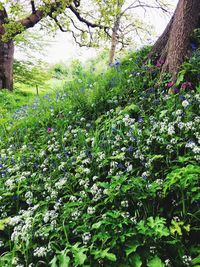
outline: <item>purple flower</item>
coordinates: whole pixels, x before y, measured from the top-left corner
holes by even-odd
[[[174,91],[175,94],[178,94],[180,92],[179,88],[175,88]]]
[[[172,82],[168,82],[167,85],[168,87],[172,87],[173,86],[173,82],[171,81]]]

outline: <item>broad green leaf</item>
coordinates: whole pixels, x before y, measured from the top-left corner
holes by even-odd
[[[75,262],[76,265],[83,265],[87,257],[85,253],[84,255],[83,249],[82,251],[80,247],[80,251],[76,251],[74,254]]]
[[[63,253],[58,256],[57,257],[59,260],[59,267],[68,267],[69,266],[70,258],[66,255]]]
[[[139,255],[137,254],[135,254],[135,255],[131,257],[130,262],[131,260],[131,267],[141,267],[142,265],[142,261]]]
[[[164,265],[161,260],[158,256],[155,256],[154,258],[149,261],[148,260],[147,266],[150,267],[164,267]]]
[[[131,111],[138,112],[140,110],[138,106],[136,104],[132,104],[128,106],[122,111],[125,112]]]
[[[128,244],[127,245],[125,251],[126,253],[127,258],[129,255],[137,250],[137,247],[140,245],[136,242],[132,242]]]
[[[104,250],[95,251],[91,254],[94,254],[95,255],[95,259],[102,258],[106,258],[111,261],[114,261],[114,263],[117,259],[115,255],[115,254],[107,252],[109,251],[109,248],[108,248]]]
[[[106,258],[111,261],[114,261],[114,263],[117,259],[115,255],[116,254],[110,253],[106,253],[105,258]]]

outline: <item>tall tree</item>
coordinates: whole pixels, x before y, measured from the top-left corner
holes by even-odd
[[[144,11],[145,15],[153,9],[166,13],[170,10],[170,6],[167,1],[159,0],[110,0],[102,1],[96,0],[97,4],[98,3],[101,14],[104,21],[110,28],[111,43],[109,55],[109,64],[112,64],[117,50],[119,48],[121,49],[130,45],[135,44],[137,39],[141,42],[145,39],[143,37],[152,35],[152,31],[145,22],[142,14]]]
[[[191,43],[191,36],[195,29],[200,26],[200,0],[179,0],[175,12],[166,28],[153,47],[149,55],[149,59],[150,58],[156,57],[159,61],[164,63],[162,67],[161,75],[166,72],[171,73],[172,77],[172,81],[175,82],[177,77],[178,71],[186,56],[188,56],[192,48]]]
[[[5,88],[12,90],[13,88],[13,66],[14,44],[14,38],[19,34],[41,22],[45,17],[49,24],[49,18],[56,23],[56,24],[62,31],[63,29],[59,19],[60,14],[66,15],[65,16],[67,23],[71,22],[75,28],[79,30],[86,35],[89,31],[84,31],[76,26],[75,20],[79,21],[87,27],[87,29],[94,28],[98,28],[106,30],[107,28],[100,25],[97,20],[98,18],[95,21],[91,22],[84,18],[80,12],[79,6],[81,1],[79,0],[42,0],[22,1],[24,0],[12,1],[5,0],[0,2],[0,89]],[[65,12],[68,11],[68,14]],[[76,38],[75,33],[74,36]]]

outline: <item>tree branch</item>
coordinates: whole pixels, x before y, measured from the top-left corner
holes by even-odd
[[[31,1],[32,14],[35,14],[36,12],[35,4],[34,0]]]
[[[103,29],[108,28],[108,27],[94,23],[89,22],[89,21],[82,17],[78,11],[79,10],[77,10],[71,5],[70,4],[69,8],[74,14],[80,22],[81,22],[85,23],[88,27],[92,27],[93,28],[97,27],[101,29]]]
[[[48,6],[49,8],[49,12],[45,12],[45,6],[42,6],[36,10],[31,14],[25,18],[15,22],[19,25],[21,24],[22,28],[26,29],[30,28],[34,26],[43,19],[43,18],[49,16],[47,15],[51,15],[61,7],[63,3],[63,1],[56,1]],[[22,32],[23,30],[24,29],[17,29],[16,31],[12,33],[12,36],[10,36],[10,40],[11,39]],[[0,35],[5,34],[5,29],[1,24],[0,29]],[[72,2],[72,0],[71,1],[65,0],[66,5],[66,9]],[[32,2],[34,2],[33,0]],[[32,10],[33,12],[33,9]]]

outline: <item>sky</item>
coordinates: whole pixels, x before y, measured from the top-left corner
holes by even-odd
[[[54,63],[52,64],[63,62],[69,62],[73,60],[78,59],[84,61],[93,57],[98,53],[98,50],[93,48],[79,47],[74,41],[72,37],[71,33],[58,32],[54,37],[48,37],[49,42],[48,46],[44,47],[44,55],[39,57],[43,60],[49,63]],[[145,14],[144,19],[148,26],[152,28],[153,26],[155,34],[146,42],[152,42],[157,39],[159,35],[161,35],[167,24],[170,19],[170,15],[165,15],[160,13],[156,10],[157,11],[151,11],[151,13]],[[15,54],[15,58],[20,59],[24,58],[23,52],[19,51],[19,49],[16,49]],[[175,9],[176,3],[177,5],[178,0],[167,0]],[[35,52],[34,56],[38,56]],[[32,29],[33,31],[36,29]],[[172,11],[173,13],[173,8]]]

